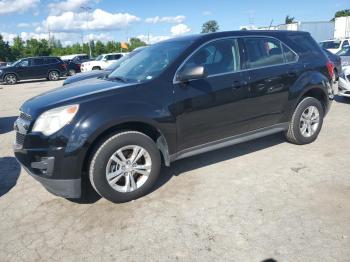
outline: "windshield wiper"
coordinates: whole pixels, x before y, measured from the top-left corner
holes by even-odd
[[[119,76],[108,76],[107,79],[110,80],[115,80],[123,82],[127,82],[127,79],[123,77]]]

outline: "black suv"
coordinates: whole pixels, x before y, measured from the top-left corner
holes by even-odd
[[[172,161],[283,131],[288,141],[297,144],[311,143],[317,138],[333,97],[331,80],[334,73],[332,64],[309,33],[285,31],[233,31],[180,37],[155,44],[141,51],[106,77],[65,86],[30,99],[22,105],[20,115],[14,125],[16,132],[15,155],[24,168],[48,190],[54,194],[68,198],[79,198],[82,194],[82,181],[88,181],[100,195],[114,202],[130,201],[146,194],[158,179],[162,162],[168,167]]]
[[[46,78],[53,81],[59,80],[60,77],[66,75],[67,71],[66,65],[60,58],[56,57],[30,57],[21,59],[9,66],[0,69],[0,79],[7,84],[16,84],[19,80],[34,79]]]

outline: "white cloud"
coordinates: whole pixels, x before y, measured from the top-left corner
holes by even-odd
[[[30,9],[35,9],[40,1],[41,0],[0,0],[0,14],[18,13],[22,13]]]
[[[57,32],[78,32],[84,30],[95,30],[99,31],[110,30],[119,30],[127,28],[131,24],[140,21],[139,17],[132,15],[128,13],[117,13],[113,14],[99,9],[97,9],[92,12],[87,14],[83,13],[65,12],[60,15],[54,16],[48,16],[46,20],[42,24],[42,25],[36,28],[35,32],[43,32],[47,31],[50,27],[50,31]]]
[[[146,42],[148,44],[153,44],[161,41],[166,40],[171,38],[171,36],[163,36],[147,35],[138,35],[137,38],[138,38],[142,41]]]
[[[27,28],[31,27],[31,24],[27,23],[21,23],[17,24],[17,27],[20,28]]]
[[[86,5],[91,1],[89,0],[65,0],[67,1],[63,1],[51,3],[48,5],[49,11],[50,9],[50,14],[55,15],[56,15],[69,11],[74,11],[81,8],[82,6]]]
[[[183,24],[177,24],[179,25],[172,26],[170,32],[171,30],[172,35],[174,36],[178,36],[184,34],[185,34],[191,31],[191,27],[190,29],[187,25]]]
[[[183,23],[185,21],[186,17],[182,15],[177,15],[179,16],[170,16],[160,17],[158,16],[145,19],[145,22],[148,23],[154,24],[159,23],[178,23],[176,24]]]

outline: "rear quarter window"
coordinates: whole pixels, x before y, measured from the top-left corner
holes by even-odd
[[[322,52],[321,48],[317,43],[310,35],[306,34],[296,34],[294,35],[289,35],[288,38],[293,44],[294,47],[295,45],[295,50],[297,51],[299,55],[301,55],[305,58],[314,58],[325,57],[324,53]]]
[[[245,44],[247,51],[247,67],[251,69],[275,65],[284,64],[285,60],[282,48],[281,42],[276,39],[266,37],[249,37],[244,39]]]

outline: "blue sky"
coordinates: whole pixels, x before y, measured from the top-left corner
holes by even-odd
[[[348,0],[325,1],[315,0],[273,1],[268,0],[262,1],[247,1],[219,0],[215,1],[203,0],[178,0],[174,1],[160,0],[147,1],[135,0],[120,1],[115,0],[5,0],[0,0],[0,32],[8,42],[16,35],[21,35],[24,39],[32,37],[39,38],[48,38],[48,31],[65,44],[80,41],[83,34],[83,40],[92,39],[124,41],[129,37],[135,36],[153,42],[182,34],[199,33],[203,22],[213,18],[218,21],[221,30],[238,30],[239,26],[253,24],[257,26],[269,25],[273,18],[273,24],[282,24],[287,14],[295,17],[297,21],[315,21],[330,20],[337,10],[350,8],[350,4]],[[93,8],[87,13],[82,12],[81,5]]]

